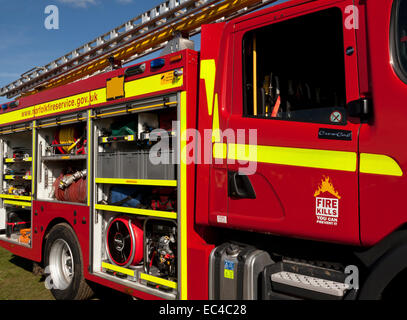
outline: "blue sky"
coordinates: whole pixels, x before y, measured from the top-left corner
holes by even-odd
[[[0,0],[0,87],[18,79],[20,75],[36,66],[42,66],[62,56],[136,16],[151,9],[165,0],[41,0]],[[43,26],[47,15],[43,12],[48,5],[56,5],[59,10],[59,30],[48,30]],[[0,104],[9,100],[0,96]]]

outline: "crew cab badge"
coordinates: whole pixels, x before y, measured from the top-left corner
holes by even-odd
[[[341,197],[334,187],[329,177],[324,176],[320,184],[314,194],[315,200],[315,205],[316,223],[321,224],[328,225],[337,226],[339,217],[339,204]]]

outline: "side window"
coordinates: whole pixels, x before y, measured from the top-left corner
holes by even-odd
[[[243,39],[243,68],[244,116],[295,121],[342,125],[346,124],[346,117],[345,106],[346,102],[344,54],[342,20],[342,11],[338,8],[333,8],[247,32]]]
[[[397,0],[394,2],[392,22],[393,25],[392,30],[393,36],[391,37],[393,43],[392,47],[393,57],[393,63],[396,70],[399,76],[407,83],[407,0]]]

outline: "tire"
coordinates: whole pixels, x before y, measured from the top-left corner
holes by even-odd
[[[56,300],[88,300],[93,294],[92,290],[86,282],[83,275],[83,260],[78,240],[72,228],[67,223],[61,223],[54,226],[48,235],[45,246],[44,265],[45,265],[46,287],[49,289]]]

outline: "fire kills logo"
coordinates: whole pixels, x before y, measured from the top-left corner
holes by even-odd
[[[339,201],[341,197],[334,187],[329,177],[324,176],[314,195],[316,199],[316,222],[320,224],[334,225],[335,227],[338,223],[339,213]]]

